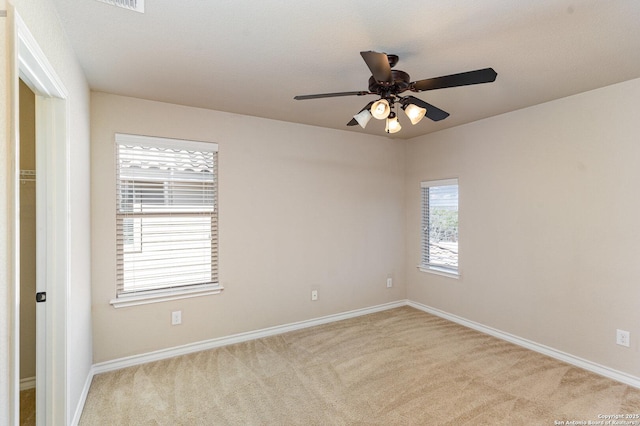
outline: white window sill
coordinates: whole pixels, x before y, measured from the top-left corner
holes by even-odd
[[[440,268],[431,266],[420,265],[416,267],[422,272],[434,274],[456,279],[460,279],[460,274],[444,268]]]
[[[197,297],[217,294],[221,293],[225,288],[218,284],[208,284],[192,288],[182,289],[170,289],[147,292],[142,294],[122,296],[111,300],[110,304],[117,308],[156,303],[187,298]]]

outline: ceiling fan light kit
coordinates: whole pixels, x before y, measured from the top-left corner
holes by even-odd
[[[354,115],[348,126],[360,125],[364,129],[372,116],[380,120],[386,119],[385,132],[394,133],[400,131],[401,127],[396,114],[392,110],[395,104],[399,104],[413,125],[417,124],[425,116],[434,121],[439,121],[447,118],[450,114],[414,96],[399,96],[406,91],[419,92],[444,88],[487,83],[495,81],[497,74],[492,68],[487,68],[411,82],[409,74],[403,71],[390,69],[396,65],[399,59],[397,55],[367,51],[359,52],[373,75],[369,78],[369,91],[357,91],[294,96],[294,100],[300,100],[347,96],[379,95],[379,99],[366,105],[358,114]]]

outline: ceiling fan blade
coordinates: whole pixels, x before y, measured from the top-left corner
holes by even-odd
[[[422,91],[453,87],[486,83],[495,81],[497,74],[491,67],[483,69],[455,74],[417,81],[410,84],[410,90],[418,92]]]
[[[354,116],[347,124],[347,126],[354,126],[359,124],[357,120],[356,120]],[[370,102],[358,112],[358,114],[363,111],[369,109],[370,109],[374,102],[375,101],[372,101]]]
[[[418,98],[411,96],[407,96],[402,98],[401,102],[403,105],[410,104],[414,104],[418,106],[426,109],[426,116],[433,121],[439,121],[447,118],[450,114]]]
[[[392,83],[393,81],[389,60],[386,54],[372,51],[364,51],[360,53],[371,72],[375,80],[379,83],[383,82]]]
[[[354,91],[350,92],[346,92],[328,93],[322,94],[302,95],[294,96],[294,100],[305,100],[310,99],[327,98],[331,97],[352,96],[361,96],[370,94],[370,92],[364,91]]]

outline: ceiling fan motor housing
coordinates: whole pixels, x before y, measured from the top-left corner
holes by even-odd
[[[408,73],[400,70],[391,70],[392,80],[391,82],[383,82],[385,81],[377,82],[373,76],[369,78],[369,91],[383,96],[387,94],[397,94],[408,90],[410,85],[410,77]]]

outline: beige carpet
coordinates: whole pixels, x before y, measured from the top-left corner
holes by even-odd
[[[36,388],[29,389],[20,391],[20,426],[27,426],[36,425],[36,395],[35,397]]]
[[[552,425],[574,420],[597,421],[599,414],[640,414],[640,390],[622,384],[408,307],[404,307],[365,316],[98,375],[93,379],[80,424],[85,425],[483,425]]]

